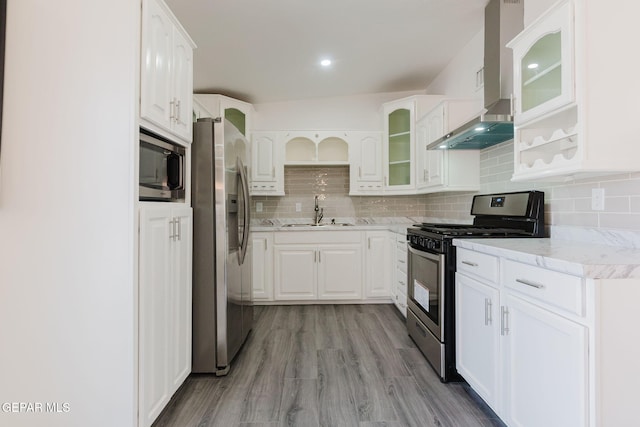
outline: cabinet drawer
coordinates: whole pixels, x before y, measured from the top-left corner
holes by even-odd
[[[402,251],[396,251],[397,268],[406,274],[407,272],[407,253]]]
[[[559,308],[580,316],[584,316],[584,287],[582,278],[566,274],[548,270],[538,267],[509,260],[505,260],[504,264],[503,279],[505,286],[554,307]]]
[[[396,273],[396,285],[398,290],[405,294],[407,293],[407,273],[399,270],[397,270]]]
[[[481,253],[461,248],[457,248],[456,255],[457,260],[456,271],[468,273],[485,279],[496,284],[498,281],[498,259],[494,256]]]

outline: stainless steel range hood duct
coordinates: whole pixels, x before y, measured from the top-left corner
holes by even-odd
[[[511,103],[511,96],[513,89],[513,74],[512,51],[505,45],[523,30],[524,0],[490,0],[485,9],[484,44],[484,102],[485,108],[478,116],[429,145],[427,149],[482,149],[508,140],[513,139],[513,119]]]

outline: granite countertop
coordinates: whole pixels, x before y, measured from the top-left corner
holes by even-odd
[[[546,268],[552,270],[587,278],[600,279],[640,278],[640,249],[564,240],[549,238],[495,238],[489,239],[453,239],[455,246],[506,258],[513,260]]]

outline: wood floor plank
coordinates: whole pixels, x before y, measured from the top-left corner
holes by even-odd
[[[272,329],[264,341],[262,356],[259,360],[255,374],[248,386],[248,391],[244,400],[240,422],[271,422],[279,420],[279,410],[284,386],[285,370],[291,356],[292,332],[284,329]]]
[[[483,403],[474,400],[465,389],[463,383],[455,383],[443,384],[418,349],[400,350],[402,357],[423,393],[425,403],[433,413],[436,420],[443,426],[486,426],[503,425],[493,412]]]
[[[397,414],[398,414],[400,423],[405,426],[418,427],[442,427],[434,418],[434,414],[429,409],[425,402],[418,386],[412,377],[396,377],[387,379],[388,392],[393,402]]]
[[[406,321],[398,311],[394,304],[379,304],[374,306],[375,310],[374,312],[387,335],[390,339],[394,348],[398,349],[411,348],[416,348],[415,344],[408,334],[406,325]]]
[[[352,385],[348,381],[347,365],[342,350],[338,349],[318,350],[318,392],[319,424],[322,426],[332,426],[336,425],[345,426],[357,426],[359,422],[355,399],[353,393]]]
[[[208,376],[192,376],[186,379],[184,384],[165,409],[160,417],[153,425],[153,427],[182,426],[196,425],[199,420],[203,417],[206,411],[215,395],[220,395],[223,391],[219,389],[220,383],[213,380]]]
[[[317,308],[317,312],[315,332],[316,336],[316,349],[320,350],[325,349],[342,349],[345,345],[345,325],[338,323],[336,313],[336,306],[332,305],[319,305]]]
[[[291,336],[290,356],[286,363],[284,378],[311,379],[317,379],[318,367],[316,344],[316,336],[314,332],[301,330],[293,332]]]
[[[286,379],[285,382],[280,412],[280,425],[285,426],[319,426],[318,399],[317,380],[313,379]]]
[[[351,347],[357,356],[357,358],[364,361],[371,360],[375,369],[378,370],[380,378],[384,378],[406,376],[410,375],[399,353],[395,349],[391,341],[387,335],[375,314],[371,313],[364,313],[358,316],[357,321],[360,328],[350,328],[347,332],[350,342],[361,344]]]

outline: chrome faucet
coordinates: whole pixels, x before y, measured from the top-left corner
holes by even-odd
[[[319,208],[318,204],[319,196],[315,194],[315,205],[314,209],[315,213],[315,218],[314,223],[315,225],[319,225],[322,220],[323,216],[323,208]]]

